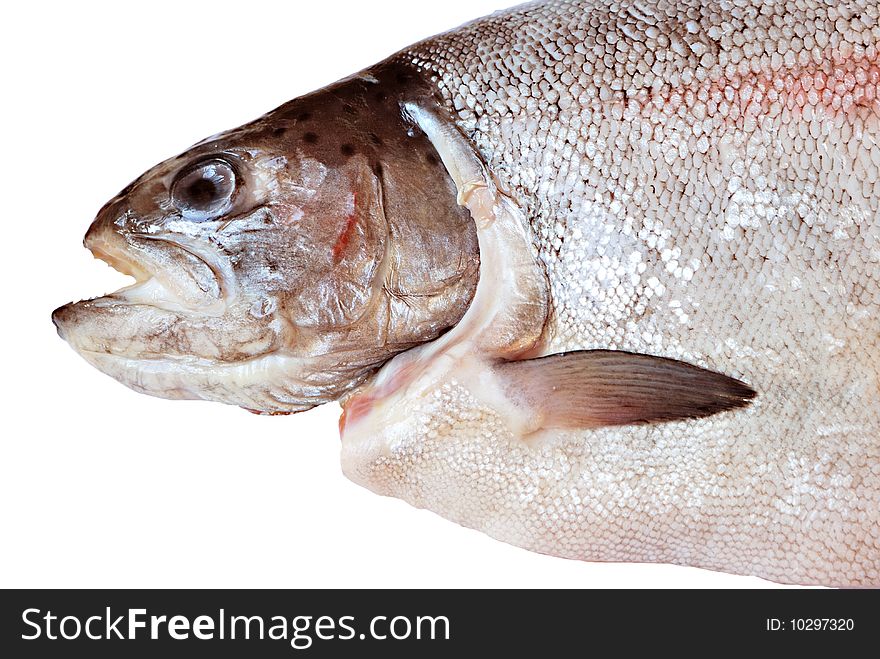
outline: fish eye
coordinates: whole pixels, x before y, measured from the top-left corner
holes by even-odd
[[[237,181],[235,171],[229,163],[219,158],[213,158],[192,164],[181,171],[176,177],[171,187],[171,202],[185,219],[196,222],[203,222],[217,218],[229,209],[236,191]]]

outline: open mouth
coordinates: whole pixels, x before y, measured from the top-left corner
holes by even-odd
[[[99,299],[109,304],[143,304],[169,311],[192,314],[221,315],[225,309],[225,288],[221,264],[211,263],[203,254],[203,250],[163,237],[140,235],[123,238],[114,232],[102,232],[97,235],[89,234],[84,244],[94,255],[121,273],[135,278],[137,282]]]
[[[184,245],[174,237],[139,234],[121,234],[111,226],[97,226],[87,234],[84,244],[95,256],[119,272],[134,278],[135,283],[103,296],[64,305],[53,312],[52,319],[59,333],[77,352],[132,357],[153,357],[177,351],[177,343],[191,344],[196,340],[190,336],[180,337],[180,323],[220,317],[227,311],[227,286],[222,285],[224,281],[231,281],[229,274],[223,277],[224,262],[212,262],[209,250],[200,245]]]

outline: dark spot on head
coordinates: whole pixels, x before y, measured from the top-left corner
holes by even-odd
[[[297,120],[303,122],[308,121],[312,116],[310,112],[302,112],[302,113],[298,115]]]
[[[279,136],[283,135],[286,131],[288,129],[284,126],[280,126],[273,129],[272,134],[275,136]]]
[[[303,135],[303,140],[308,143],[313,144],[318,141],[318,135],[313,132],[308,132]]]
[[[377,146],[381,146],[383,145],[383,141],[382,140],[379,136],[372,132],[369,133],[369,138],[372,143]]]
[[[355,155],[356,151],[355,147],[350,144],[343,144],[340,148],[341,153],[346,156],[350,156]]]
[[[438,159],[433,153],[430,152],[426,154],[426,158],[427,162],[433,165],[434,165],[438,164],[439,160]]]

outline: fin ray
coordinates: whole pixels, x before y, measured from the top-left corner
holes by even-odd
[[[542,427],[593,428],[622,425],[645,424],[706,417],[723,411],[744,407],[755,397],[756,391],[740,380],[678,360],[622,351],[592,350],[556,354],[529,360],[500,362],[494,368],[507,395],[518,405],[527,407],[538,416]]]

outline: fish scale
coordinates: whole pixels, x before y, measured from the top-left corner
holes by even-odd
[[[416,45],[395,58],[428,73],[461,130],[471,139],[502,189],[521,205],[550,285],[552,309],[542,354],[597,348],[625,350],[679,359],[744,379],[759,392],[751,407],[702,419],[635,427],[553,431],[525,443],[512,432],[505,418],[453,376],[413,402],[409,422],[389,431],[384,453],[352,458],[345,471],[358,482],[530,550],[583,560],[671,562],[792,582],[841,585],[880,584],[880,157],[878,117],[878,5],[872,1],[589,2],[538,2],[507,10]]]

